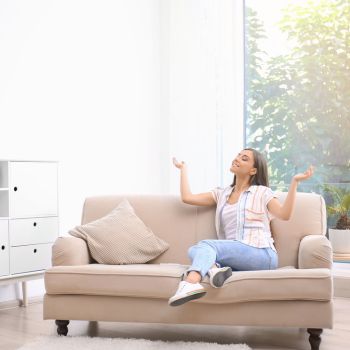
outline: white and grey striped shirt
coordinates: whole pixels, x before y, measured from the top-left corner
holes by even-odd
[[[268,210],[267,205],[270,200],[276,196],[274,192],[268,187],[260,185],[252,185],[245,191],[241,193],[237,203],[236,240],[240,241],[246,244],[260,248],[270,247],[275,250],[273,237],[272,236],[270,226],[270,220],[274,217]],[[215,217],[215,225],[218,239],[227,239],[226,233],[223,229],[222,218],[222,214],[223,210],[226,206],[227,201],[233,189],[230,185],[224,188],[217,187],[211,191],[213,197],[217,204],[217,207]],[[232,223],[226,223],[227,227],[229,227],[228,231],[230,232]]]

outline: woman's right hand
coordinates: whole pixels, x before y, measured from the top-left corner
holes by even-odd
[[[172,158],[173,162],[173,163],[175,166],[176,167],[181,170],[182,169],[186,166],[185,162],[184,161],[178,162],[178,160],[174,157]]]
[[[189,184],[187,170],[187,164],[183,161],[179,162],[174,156],[172,160],[176,168],[180,169],[180,187],[181,199],[184,203],[192,205],[201,206],[213,206],[217,204],[211,192],[202,193],[198,194],[192,194]]]

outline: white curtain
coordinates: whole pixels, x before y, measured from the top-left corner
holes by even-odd
[[[171,193],[179,193],[179,171],[171,165],[172,155],[188,163],[191,189],[195,193],[204,192],[211,188],[228,184],[232,178],[229,168],[233,156],[243,146],[243,28],[242,23],[243,13],[241,1],[229,0],[170,0],[165,2],[161,1],[161,102],[161,113],[168,140],[167,147],[162,154],[169,174],[163,174]]]

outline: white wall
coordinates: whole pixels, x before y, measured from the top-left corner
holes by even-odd
[[[26,1],[0,0],[0,120],[1,124],[0,159],[51,159],[59,161],[59,209],[61,234],[80,222],[82,205],[85,197],[98,194],[127,193],[146,193],[165,192],[162,183],[162,159],[159,152],[164,142],[160,128],[160,44],[159,31],[160,25],[159,0],[132,0],[108,1],[64,0],[58,1],[38,0]],[[14,285],[0,287],[0,301],[15,299],[18,295]],[[31,281],[29,285],[29,296],[43,294],[43,281]]]
[[[228,171],[232,157],[243,145],[242,93],[243,81],[243,66],[241,1],[231,0],[109,0],[63,0],[59,1],[45,0],[20,1],[0,0],[0,119],[2,130],[0,141],[0,159],[51,159],[59,161],[59,199],[60,233],[64,234],[80,221],[82,205],[85,197],[94,195],[118,193],[179,193],[179,174],[170,161],[173,155],[189,163],[192,192],[205,191],[212,187],[229,183],[233,175]],[[14,285],[0,287],[0,302],[18,298],[20,293]],[[44,291],[43,280],[29,282],[29,296],[42,295]]]

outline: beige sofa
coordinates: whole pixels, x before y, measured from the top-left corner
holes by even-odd
[[[279,257],[279,269],[270,271],[234,272],[221,289],[212,288],[206,278],[203,283],[207,291],[206,296],[178,307],[168,307],[168,298],[174,294],[183,272],[190,263],[187,253],[189,247],[203,239],[215,239],[214,215],[216,207],[198,207],[185,204],[176,195],[148,195],[104,196],[87,198],[83,207],[82,224],[92,221],[103,216],[116,207],[125,196],[134,208],[136,213],[155,234],[168,242],[171,246],[168,250],[150,263],[131,265],[103,265],[92,262],[85,240],[73,237],[59,237],[53,247],[53,267],[45,272],[44,319],[56,320],[58,334],[67,334],[69,320],[79,320],[158,323],[288,327],[308,328],[311,349],[318,349],[322,328],[332,328],[333,320],[331,261],[331,247],[326,237],[326,217],[324,199],[316,194],[298,193],[294,213],[289,221],[272,220],[272,229]],[[286,193],[278,193],[279,199],[283,203]]]

